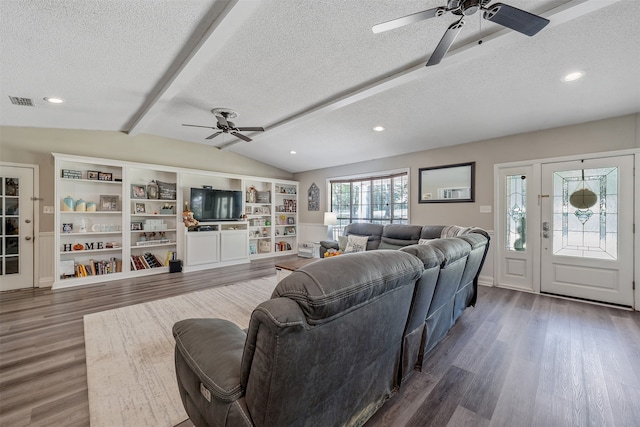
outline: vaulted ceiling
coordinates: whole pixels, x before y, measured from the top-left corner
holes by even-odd
[[[371,29],[374,24],[446,4],[446,0],[265,0],[261,1],[169,0],[0,0],[0,125],[121,131],[132,134],[147,133],[215,146],[232,144],[224,148],[291,172],[298,172],[633,113],[640,112],[640,1],[634,0],[501,0],[510,5],[549,18],[550,24],[532,38],[471,15],[448,55],[438,66],[424,66],[448,26],[457,20],[451,13],[375,35]],[[221,107],[237,111],[236,126],[265,126],[265,133],[247,133],[254,141],[244,142],[226,133],[208,141],[211,129],[181,126],[185,123],[216,126],[211,109]],[[567,84],[560,79],[573,70],[584,71],[584,78]],[[10,97],[32,99],[33,106],[13,105]],[[64,104],[48,104],[43,97],[64,98]],[[384,126],[384,132],[374,132],[373,126]]]

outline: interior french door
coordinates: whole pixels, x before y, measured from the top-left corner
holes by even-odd
[[[34,286],[34,222],[34,204],[33,200],[34,178],[33,168],[0,165],[0,291],[4,291],[30,287]]]
[[[633,306],[633,205],[634,201],[633,182],[633,156],[623,156],[541,164],[542,185],[540,198],[541,208],[541,292],[628,306]]]

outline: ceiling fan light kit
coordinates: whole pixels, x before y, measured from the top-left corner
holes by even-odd
[[[447,5],[416,13],[372,26],[373,33],[379,33],[424,20],[442,16],[449,12],[462,18],[450,25],[443,36],[427,62],[426,66],[436,65],[441,62],[457,38],[465,23],[464,18],[473,15],[479,11],[483,11],[482,18],[529,36],[533,36],[543,29],[550,20],[503,3],[498,3],[488,6],[486,5],[492,0],[448,0]]]

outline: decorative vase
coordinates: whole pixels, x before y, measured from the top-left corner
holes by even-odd
[[[94,212],[97,210],[96,203],[91,201],[90,201],[86,203],[86,211],[89,212]]]
[[[62,208],[63,211],[74,211],[75,205],[74,199],[70,196],[67,196],[67,197],[63,199],[63,203]]]
[[[75,211],[86,211],[86,202],[82,199],[78,199],[75,204]]]
[[[159,188],[157,183],[153,179],[150,184],[147,185],[147,198],[150,199],[158,199]]]

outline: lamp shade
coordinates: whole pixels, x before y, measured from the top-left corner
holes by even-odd
[[[337,217],[335,213],[331,212],[325,212],[324,215],[324,225],[328,226],[331,225],[337,225]]]

